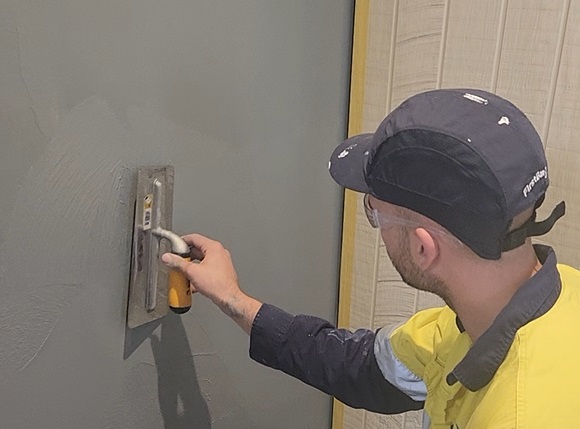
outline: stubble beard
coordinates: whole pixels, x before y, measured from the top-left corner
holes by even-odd
[[[407,230],[402,228],[399,232],[398,247],[395,251],[389,251],[387,245],[387,253],[394,267],[401,277],[404,282],[415,289],[432,293],[440,297],[449,307],[453,309],[452,300],[446,283],[437,276],[422,271],[413,261],[411,256],[409,235]]]

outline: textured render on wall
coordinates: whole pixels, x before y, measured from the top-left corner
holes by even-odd
[[[329,420],[329,397],[250,361],[247,355],[248,338],[228,319],[201,297],[195,297],[193,309],[184,317],[168,316],[162,323],[126,334],[125,323],[135,168],[142,165],[171,163],[175,168],[174,229],[180,232],[196,230],[224,241],[233,254],[243,286],[250,293],[294,312],[314,313],[333,320],[335,314],[340,195],[325,171],[329,152],[344,135],[351,18],[350,2],[220,2],[104,2],[0,0],[0,242],[0,427],[5,428],[262,428],[327,427]]]
[[[408,96],[424,90],[443,87],[473,87],[491,90],[511,99],[530,117],[544,141],[550,169],[550,186],[544,206],[540,208],[539,218],[543,220],[560,200],[567,201],[567,213],[550,233],[538,240],[555,247],[559,261],[576,267],[580,266],[580,169],[580,146],[577,141],[580,106],[580,80],[578,76],[580,35],[580,5],[570,0],[553,1],[549,0],[486,0],[475,2],[440,0],[371,0],[357,2],[357,8],[368,7],[367,47],[364,67],[359,75],[353,74],[353,85],[364,85],[364,98],[360,121],[363,125],[363,132],[372,132],[388,112]],[[382,326],[403,321],[419,309],[441,305],[441,301],[431,294],[416,291],[403,283],[390,262],[376,232],[369,227],[359,198],[356,205],[345,206],[345,211],[356,214],[353,249],[347,250],[352,256],[353,276],[349,315],[351,328],[365,327],[376,329]],[[334,429],[359,429],[392,428],[417,429],[421,427],[421,412],[412,412],[395,416],[381,416],[344,407],[344,416]]]

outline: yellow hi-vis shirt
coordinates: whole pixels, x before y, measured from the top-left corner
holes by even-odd
[[[448,307],[428,309],[419,312],[403,325],[390,330],[384,328],[378,332],[375,342],[375,355],[385,378],[415,400],[425,400],[423,428],[468,429],[511,429],[580,428],[580,271],[564,265],[556,265],[555,253],[547,246],[534,246],[543,266],[539,272],[523,285],[485,333],[473,344],[453,311]]]

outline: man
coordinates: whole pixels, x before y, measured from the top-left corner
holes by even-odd
[[[356,136],[343,142],[331,156],[330,173],[340,185],[365,194],[363,200],[370,224],[379,229],[389,255],[404,281],[418,289],[434,292],[448,305],[419,312],[401,326],[351,332],[340,329],[323,320],[308,316],[293,316],[245,295],[240,289],[229,254],[220,243],[195,234],[184,237],[203,260],[198,264],[189,263],[174,255],[165,254],[162,261],[188,275],[193,289],[209,298],[251,335],[250,356],[257,361],[288,373],[350,405],[382,413],[394,413],[425,408],[423,428],[580,428],[580,409],[577,405],[580,388],[580,372],[576,363],[580,355],[580,271],[557,264],[552,248],[532,244],[530,237],[545,234],[564,213],[564,203],[558,204],[546,221],[536,222],[536,212],[548,187],[548,171],[543,147],[537,132],[522,112],[507,100],[480,90],[434,90],[413,96],[387,116],[375,133]]]

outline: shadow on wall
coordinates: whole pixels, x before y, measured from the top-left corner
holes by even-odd
[[[158,373],[158,392],[160,409],[166,429],[211,429],[211,418],[206,404],[199,388],[194,363],[186,333],[181,318],[172,314],[168,314],[161,323],[161,335],[159,339],[156,335],[151,335],[151,345]]]

